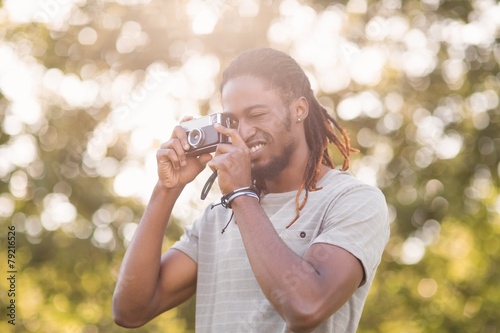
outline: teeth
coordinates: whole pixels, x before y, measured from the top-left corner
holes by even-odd
[[[258,150],[263,147],[263,144],[259,144],[250,148],[251,153],[253,153],[257,151]]]

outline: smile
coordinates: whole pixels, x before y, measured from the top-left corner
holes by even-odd
[[[257,145],[250,147],[250,152],[253,153],[254,153],[259,150],[265,145],[263,144],[257,144]]]

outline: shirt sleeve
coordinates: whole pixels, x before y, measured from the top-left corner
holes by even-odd
[[[185,227],[185,231],[181,238],[170,247],[170,249],[174,249],[182,252],[189,256],[192,260],[198,263],[198,250],[199,244],[198,246],[199,236],[199,229],[202,218],[196,219],[192,225]]]
[[[382,254],[389,237],[389,229],[387,209],[387,205],[384,197],[380,190],[374,187],[362,184],[354,186],[346,190],[339,196],[334,199],[330,204],[324,221],[320,233],[312,243],[325,243],[337,246],[342,248],[354,255],[362,264],[364,271],[364,276],[361,286],[367,281],[371,281],[380,262]]]

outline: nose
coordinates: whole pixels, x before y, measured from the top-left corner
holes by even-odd
[[[238,132],[242,138],[245,142],[249,140],[254,134],[255,136],[256,131],[255,127],[254,127],[242,120],[240,120],[238,124]]]

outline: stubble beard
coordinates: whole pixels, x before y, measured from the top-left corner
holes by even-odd
[[[271,180],[276,179],[285,168],[290,165],[291,157],[295,149],[295,140],[292,138],[286,145],[282,151],[280,155],[273,156],[269,162],[263,166],[257,167],[254,166],[252,169],[252,179],[260,181]],[[289,111],[285,108],[283,112],[284,117],[281,124],[276,124],[276,126],[283,126],[287,132],[291,132],[291,115]]]
[[[273,180],[277,178],[284,169],[290,165],[291,157],[295,149],[295,143],[292,139],[284,148],[281,154],[273,156],[269,162],[262,166],[254,166],[252,169],[252,178],[258,180]]]

